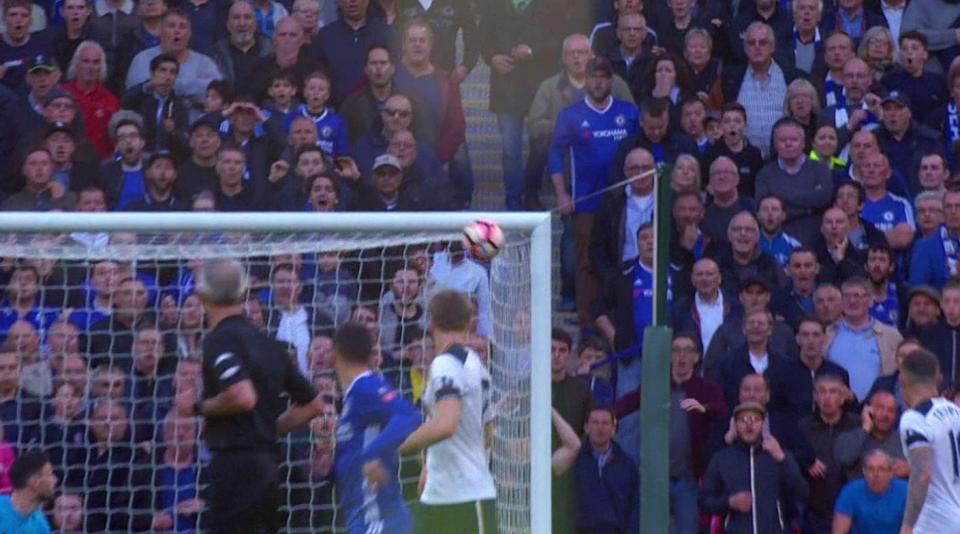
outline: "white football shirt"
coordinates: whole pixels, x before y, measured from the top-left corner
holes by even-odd
[[[946,399],[938,397],[923,402],[903,414],[900,424],[900,433],[904,451],[921,447],[932,447],[932,453],[931,478],[926,499],[914,529],[915,534],[960,532],[960,407]]]
[[[426,504],[454,504],[496,498],[496,490],[489,470],[485,448],[484,425],[492,416],[488,407],[490,396],[491,380],[489,372],[475,352],[460,345],[455,345],[434,358],[429,369],[428,383],[423,398],[429,416],[434,416],[437,401],[452,398],[461,398],[462,408],[458,427],[452,437],[434,444],[428,448],[426,458],[428,473],[421,501]]]

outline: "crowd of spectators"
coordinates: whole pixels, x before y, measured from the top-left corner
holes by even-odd
[[[896,428],[905,403],[896,377],[899,358],[921,346],[938,354],[948,397],[960,379],[960,188],[954,179],[960,160],[960,6],[947,0],[251,0],[4,0],[0,39],[0,211],[460,211],[470,207],[475,189],[461,86],[481,59],[489,66],[489,106],[500,134],[505,209],[536,210],[555,206],[562,224],[559,310],[575,312],[577,336],[554,330],[552,360],[555,436],[554,532],[631,532],[637,530],[640,360],[644,329],[653,322],[654,216],[670,209],[669,318],[675,333],[671,354],[670,497],[675,532],[895,532],[903,506],[906,465]],[[197,387],[203,327],[202,304],[192,291],[195,260],[176,262],[98,257],[87,262],[30,257],[4,259],[0,267],[0,411],[0,465],[30,446],[46,448],[61,483],[49,514],[60,531],[195,530],[202,527],[204,449],[197,444],[201,426],[170,411],[176,392]],[[325,479],[335,448],[337,386],[330,370],[330,327],[350,318],[366,322],[379,339],[378,366],[415,402],[423,391],[422,363],[430,358],[425,300],[440,287],[468,291],[477,308],[473,346],[485,356],[493,330],[488,273],[454,244],[250,258],[255,286],[244,309],[253,321],[290,346],[290,357],[330,396],[329,413],[285,446],[285,525],[313,532],[336,524]],[[136,234],[37,236],[35,246],[72,244],[91,248],[137,241]],[[653,195],[657,181],[672,191],[671,205],[658,205]],[[530,318],[509,320],[519,333]]]

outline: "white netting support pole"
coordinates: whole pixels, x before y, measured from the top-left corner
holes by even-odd
[[[531,288],[531,324],[532,328],[531,347],[531,420],[530,424],[531,444],[531,532],[535,534],[548,533],[552,531],[552,506],[551,435],[552,429],[551,372],[549,355],[551,351],[552,306],[551,299],[552,294],[551,277],[552,270],[551,217],[545,216],[533,230],[531,237],[530,264]]]

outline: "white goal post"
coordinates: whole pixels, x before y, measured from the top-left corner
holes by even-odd
[[[455,239],[465,225],[479,219],[494,221],[500,225],[507,237],[503,252],[492,261],[491,272],[496,271],[498,262],[512,246],[523,247],[522,254],[510,256],[530,265],[515,264],[512,271],[530,279],[521,285],[528,295],[513,294],[509,297],[529,302],[530,331],[522,334],[528,336],[529,380],[529,435],[514,439],[510,446],[527,454],[529,470],[520,477],[529,483],[528,493],[520,509],[515,509],[512,513],[528,516],[511,522],[511,532],[549,533],[551,529],[551,376],[550,365],[552,293],[551,278],[552,265],[551,216],[547,213],[483,213],[475,212],[429,213],[184,213],[0,213],[0,259],[13,247],[43,257],[46,244],[11,245],[10,235],[42,235],[75,233],[131,233],[155,235],[253,233],[258,234],[335,235],[340,243],[349,243],[353,235],[361,239],[371,236],[397,234],[437,235],[442,241]],[[59,255],[60,245],[52,244],[50,255]],[[494,344],[499,332],[494,331],[489,341]],[[170,243],[158,241],[158,246],[173,247]],[[278,248],[283,246],[283,240],[277,242]],[[498,500],[502,503],[505,497],[501,494]]]

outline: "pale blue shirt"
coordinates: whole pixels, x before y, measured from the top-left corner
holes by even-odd
[[[27,516],[22,515],[13,506],[10,496],[0,496],[0,533],[7,534],[51,534],[51,529],[41,509],[39,507]]]
[[[880,350],[874,332],[875,319],[871,319],[869,323],[860,330],[854,330],[846,322],[844,318],[837,323],[837,331],[828,351],[828,359],[843,367],[848,371],[850,379],[850,386],[858,400],[864,401],[875,379],[881,375],[882,369]]]

